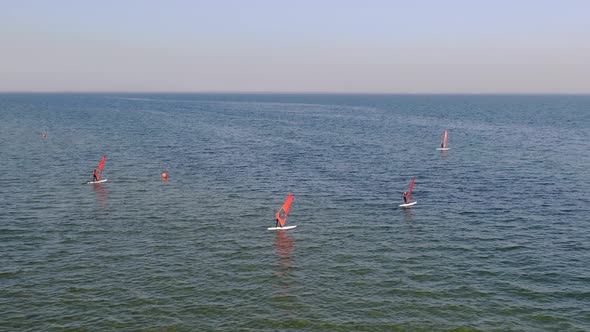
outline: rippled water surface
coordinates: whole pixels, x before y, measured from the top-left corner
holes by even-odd
[[[0,331],[68,330],[261,331],[589,331],[590,321],[590,96],[459,96],[299,95],[15,95],[0,94]],[[289,192],[295,196],[288,222],[298,228],[280,233],[265,230],[274,224],[274,214]],[[417,178],[413,198],[419,202],[411,211],[398,208],[412,176]],[[104,174],[107,184],[86,185],[103,153],[107,158]],[[436,151],[445,129],[449,129],[449,152]],[[169,172],[169,181],[161,181],[161,172]]]

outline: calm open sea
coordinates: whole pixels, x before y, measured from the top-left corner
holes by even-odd
[[[396,95],[162,94],[0,94],[0,331],[76,330],[233,331],[590,331],[590,96]],[[288,193],[295,197],[287,223],[298,228],[284,232],[266,231]],[[419,203],[410,211],[398,208],[413,176],[417,180],[412,198]],[[103,154],[107,156],[103,185],[86,185]],[[445,129],[449,130],[449,152],[436,151]],[[160,179],[165,170],[169,181]]]

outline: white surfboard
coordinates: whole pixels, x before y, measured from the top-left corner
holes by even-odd
[[[277,227],[272,227],[266,229],[268,230],[287,230],[292,229],[298,227],[295,225],[291,225],[293,226]]]
[[[415,202],[406,203],[408,204],[402,204],[398,206],[401,207],[405,208],[410,207],[418,203],[416,202],[418,201],[413,201]]]
[[[104,180],[94,181],[90,181],[86,183],[88,184],[98,184],[103,183],[107,181],[107,179],[102,179]]]
[[[446,151],[450,149],[451,148],[436,148],[436,150],[441,151]]]

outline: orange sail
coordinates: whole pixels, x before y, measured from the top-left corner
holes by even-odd
[[[412,201],[411,200],[411,197],[415,181],[415,177],[414,179],[413,177],[410,185],[410,188],[408,194],[408,202]]]
[[[103,155],[102,159],[101,160],[98,165],[98,171],[96,175],[96,179],[97,181],[100,180],[103,168],[104,168],[104,164],[106,160],[106,156]]]
[[[104,164],[106,160],[106,156],[103,156],[101,160],[98,165],[98,168],[101,173],[104,167]]]
[[[293,195],[289,194],[281,208],[276,212],[275,216],[281,227],[285,225],[288,215],[293,199]]]
[[[441,148],[446,148],[447,146],[448,132],[446,129],[444,132],[443,140],[441,144]]]

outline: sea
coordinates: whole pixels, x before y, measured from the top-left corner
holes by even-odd
[[[120,94],[4,94],[0,94],[0,331],[560,331],[590,331],[590,95],[415,95],[325,94]],[[275,214],[290,193],[295,195],[286,224],[298,227],[285,231],[269,231],[275,224]],[[100,185],[86,184],[104,154],[106,161]],[[418,203],[408,210],[399,207],[412,179],[416,181],[411,200]],[[448,133],[448,151],[438,151],[445,129]]]

